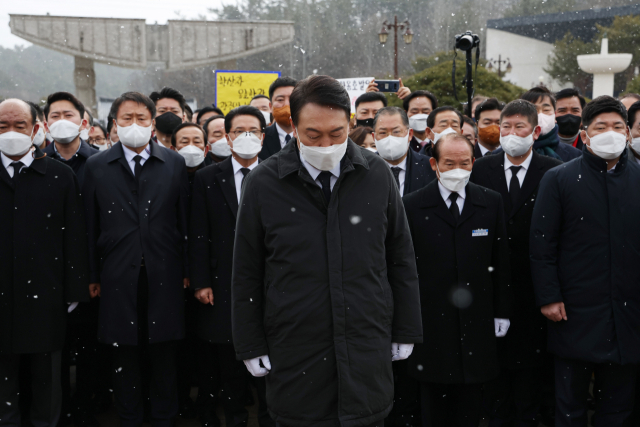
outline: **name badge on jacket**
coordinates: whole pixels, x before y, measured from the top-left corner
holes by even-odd
[[[475,230],[472,230],[472,237],[487,236],[488,236],[488,229],[479,229]]]

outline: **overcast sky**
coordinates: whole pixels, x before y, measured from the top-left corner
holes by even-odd
[[[144,18],[149,25],[158,22],[158,24],[165,24],[168,19],[178,19],[177,11],[188,19],[195,18],[200,14],[207,14],[208,8],[219,7],[222,3],[229,4],[235,3],[236,0],[120,0],[0,0],[0,46],[12,48],[16,45],[30,45],[30,43],[11,34],[9,26],[9,14],[22,14],[45,15],[88,17],[133,18]]]

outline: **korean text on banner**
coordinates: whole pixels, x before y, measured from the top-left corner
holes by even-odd
[[[355,101],[360,95],[364,94],[368,85],[375,77],[362,77],[358,78],[337,79],[344,86],[348,93],[351,101],[351,110],[352,114],[355,114]]]
[[[244,71],[230,70],[215,70],[216,78],[216,106],[226,114],[236,107],[249,104],[252,98],[257,95],[262,95],[269,96],[269,85],[279,77],[281,72]]]

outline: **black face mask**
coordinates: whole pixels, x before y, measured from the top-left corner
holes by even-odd
[[[182,123],[182,119],[170,111],[155,117],[155,126],[157,130],[165,134],[173,134],[174,130]]]
[[[356,122],[356,127],[360,127],[365,126],[373,128],[373,123],[374,119],[373,118],[370,118],[366,119],[357,119]]]
[[[556,116],[556,121],[558,125],[559,129],[559,134],[567,136],[573,136],[577,134],[580,128],[581,121],[581,117],[571,114],[567,114],[560,116]]]

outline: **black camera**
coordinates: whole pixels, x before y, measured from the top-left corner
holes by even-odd
[[[468,51],[479,46],[480,40],[479,36],[470,32],[472,31],[466,31],[465,33],[461,34],[455,36],[455,48],[465,51]]]

